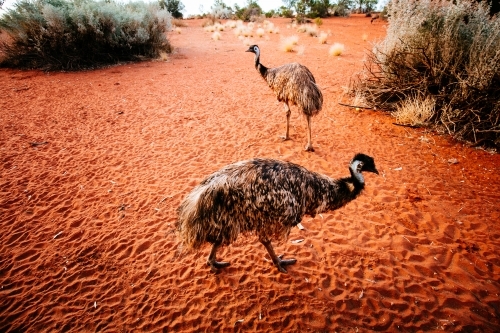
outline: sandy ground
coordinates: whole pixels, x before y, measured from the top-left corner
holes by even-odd
[[[349,101],[343,93],[354,73],[362,70],[364,56],[371,42],[384,37],[385,24],[360,17],[325,19],[321,30],[332,32],[326,45],[286,27],[289,20],[273,20],[281,33],[252,38],[262,49],[261,63],[271,67],[298,60],[312,71],[324,94],[323,111],[312,120],[314,153],[305,152],[307,122],[292,107],[291,140],[283,142],[285,119],[283,107],[255,70],[252,54],[243,52],[248,48],[229,31],[221,32],[221,40],[213,41],[198,21],[190,21],[180,34],[169,34],[176,51],[167,60],[130,64],[79,73],[50,73],[0,69],[0,332],[218,332],[247,331],[334,332],[403,331],[500,332],[500,156],[469,147],[425,130],[394,126],[394,119],[382,112],[358,111],[337,104]],[[348,162],[359,151],[373,156],[381,175],[366,174],[367,190],[356,200],[334,212],[302,220],[305,230],[293,229],[288,241],[275,245],[276,251],[298,260],[285,274],[279,273],[255,237],[240,237],[236,243],[219,251],[219,257],[232,265],[215,276],[205,264],[209,246],[197,253],[184,250],[175,232],[176,210],[184,196],[207,175],[232,162],[261,156],[291,161],[335,178],[348,175]],[[286,53],[280,50],[280,38],[297,33],[302,52]],[[328,49],[335,41],[346,45],[341,57],[328,57]]]

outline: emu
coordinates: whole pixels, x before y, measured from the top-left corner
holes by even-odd
[[[255,67],[266,81],[271,89],[275,92],[278,101],[283,102],[286,113],[286,132],[283,138],[285,140],[290,139],[289,134],[290,109],[289,104],[298,106],[302,113],[306,116],[308,129],[308,142],[305,148],[306,151],[314,151],[311,140],[311,117],[317,114],[322,108],[323,100],[323,96],[315,81],[314,77],[308,68],[298,63],[293,63],[287,64],[274,68],[268,68],[260,63],[260,50],[257,45],[253,45],[245,52],[251,52],[255,54]]]
[[[207,177],[189,193],[179,207],[176,228],[183,243],[189,248],[198,249],[207,242],[213,244],[207,262],[213,272],[217,273],[219,269],[229,266],[229,262],[216,262],[216,252],[219,247],[228,245],[235,241],[239,234],[255,234],[268,252],[274,264],[280,272],[287,273],[285,266],[296,263],[296,259],[285,259],[276,255],[271,244],[271,239],[285,241],[293,227],[300,223],[304,215],[314,216],[319,213],[336,210],[356,198],[365,187],[365,181],[361,172],[366,171],[378,174],[373,157],[359,153],[354,156],[349,166],[350,176],[338,179],[333,179],[321,174],[313,172],[293,163],[271,159],[263,159],[257,158],[239,162],[226,166]]]

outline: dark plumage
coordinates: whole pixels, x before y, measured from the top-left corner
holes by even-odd
[[[303,65],[296,63],[286,64],[282,66],[274,68],[268,68],[260,63],[260,50],[257,45],[253,45],[245,52],[251,52],[255,54],[255,67],[271,88],[276,94],[278,101],[283,102],[285,107],[287,123],[286,124],[286,133],[284,137],[285,141],[289,139],[289,129],[290,109],[289,105],[296,105],[307,118],[308,130],[308,142],[305,149],[308,151],[314,151],[311,140],[311,117],[315,115],[321,110],[323,102],[323,96],[311,72]]]
[[[377,173],[373,158],[363,154],[357,154],[351,162],[349,168],[351,176],[335,180],[323,175],[313,172],[293,163],[270,159],[254,159],[238,162],[227,166],[212,174],[192,190],[180,205],[177,226],[178,233],[184,244],[191,248],[197,249],[207,242],[213,244],[207,263],[215,271],[219,268],[226,267],[229,263],[217,262],[215,257],[218,246],[231,244],[241,234],[255,234],[267,249],[274,263],[281,272],[286,272],[284,266],[295,263],[295,259],[283,260],[275,254],[270,242],[272,239],[283,240],[287,238],[291,229],[301,221],[304,215],[314,216],[319,213],[338,209],[357,197],[365,186],[362,170]]]

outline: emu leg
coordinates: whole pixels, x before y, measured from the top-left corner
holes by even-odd
[[[216,259],[216,254],[217,250],[220,245],[221,244],[215,243],[214,243],[207,261],[207,266],[208,264],[211,268],[212,272],[217,273],[219,268],[220,269],[228,266],[231,264],[228,262],[217,262]]]
[[[284,140],[289,140],[289,125],[291,112],[288,104],[286,103],[284,103],[284,107],[286,112],[286,132],[284,137],[281,138]]]
[[[307,118],[308,136],[308,142],[305,148],[306,151],[314,152],[314,148],[312,146],[311,129],[311,116],[308,115]]]
[[[296,261],[296,259],[290,259],[284,260],[280,258],[283,256],[277,256],[275,253],[270,241],[265,241],[261,240],[261,243],[264,245],[268,252],[273,262],[280,272],[285,273],[287,273],[286,268],[285,270],[284,266],[294,264]]]

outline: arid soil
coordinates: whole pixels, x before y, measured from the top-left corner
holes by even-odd
[[[251,39],[261,47],[261,62],[270,67],[297,61],[310,68],[324,94],[323,110],[312,121],[314,153],[303,151],[307,140],[305,119],[293,106],[289,141],[281,141],[286,121],[283,106],[254,68],[254,54],[244,52],[248,47],[227,29],[216,42],[202,29],[200,20],[188,21],[181,33],[168,33],[175,50],[166,60],[127,64],[86,72],[50,73],[0,69],[0,331],[5,332],[335,332],[389,331],[394,332],[444,331],[455,332],[500,332],[500,155],[462,145],[443,135],[394,125],[394,118],[385,113],[349,108],[337,104],[351,102],[344,92],[354,74],[362,70],[366,52],[385,35],[385,23],[360,16],[325,19],[321,30],[330,31],[327,45],[287,27],[289,20],[273,19],[281,32]],[[358,199],[336,211],[303,219],[305,230],[293,229],[288,240],[274,245],[277,252],[298,260],[284,275],[273,266],[264,247],[252,236],[241,236],[237,242],[220,250],[217,257],[231,262],[231,266],[214,275],[206,265],[209,246],[196,253],[183,248],[175,230],[178,206],[187,193],[207,175],[232,162],[257,157],[275,158],[292,162],[334,178],[348,176],[348,163],[357,151],[373,156],[381,175],[365,174],[366,189]],[[298,52],[286,53],[280,49],[280,38],[295,34],[299,36]],[[329,57],[328,50],[334,42],[344,43],[346,49],[340,57]]]

